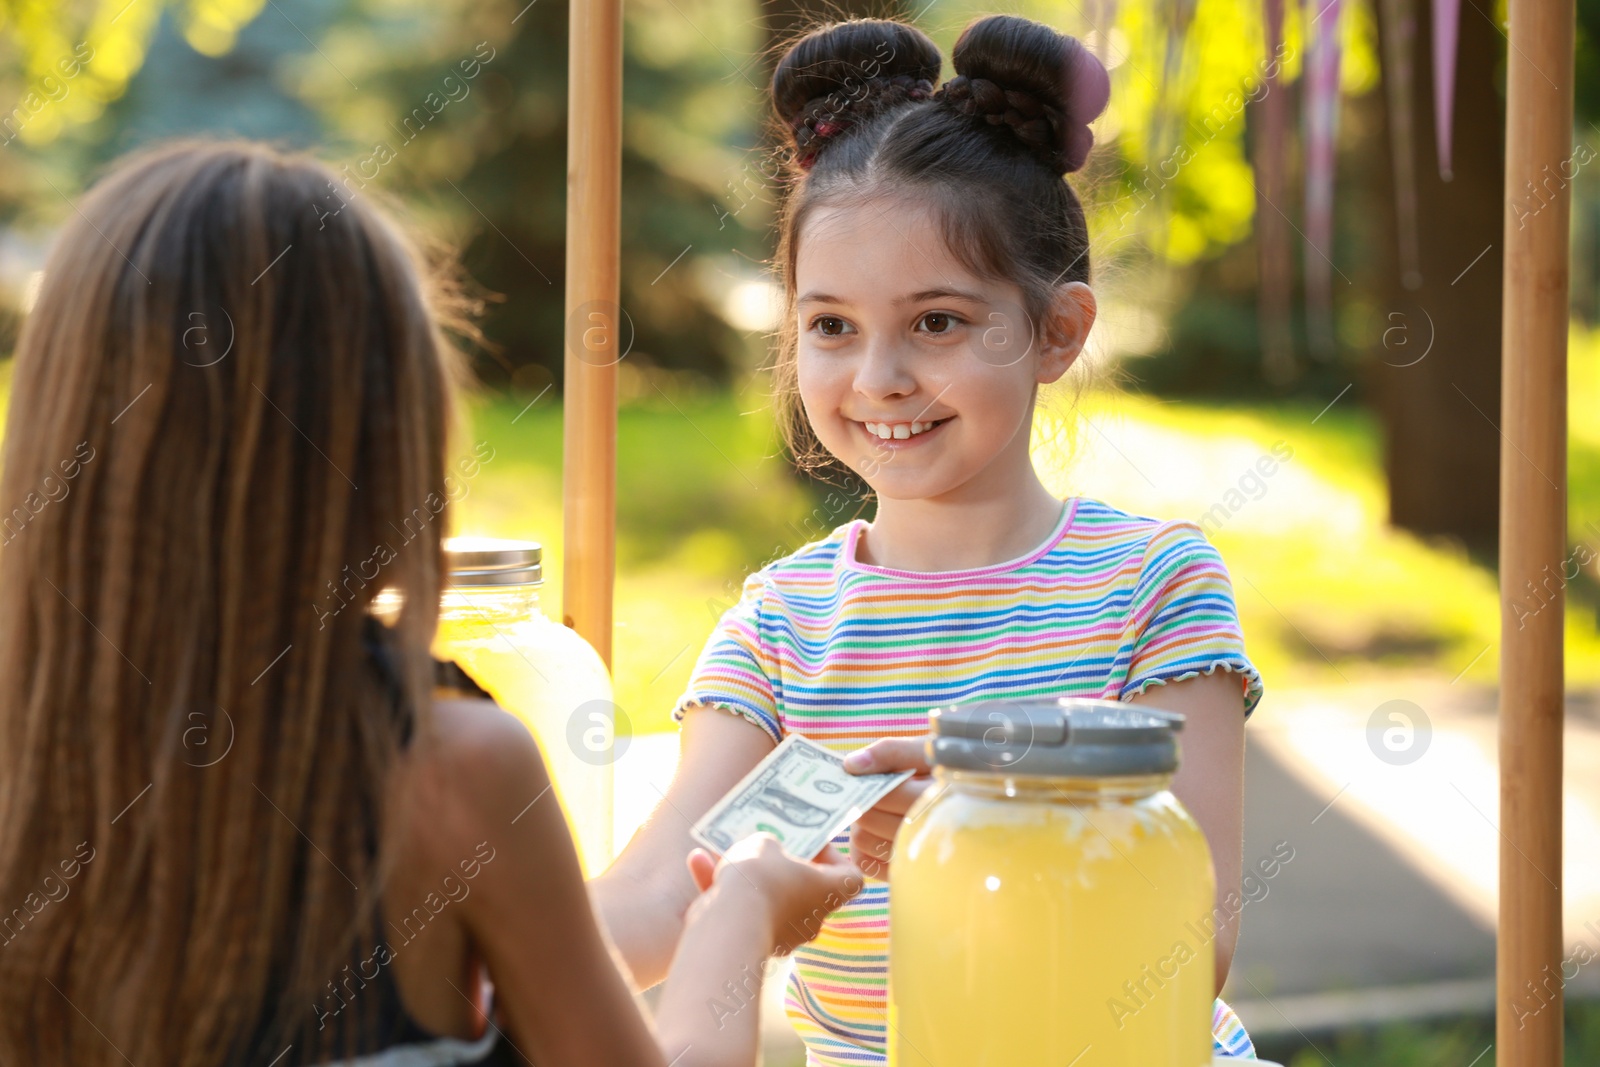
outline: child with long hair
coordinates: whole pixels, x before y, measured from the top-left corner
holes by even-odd
[[[758,1052],[755,1011],[712,1020],[704,1006],[733,979],[758,983],[767,954],[788,949],[861,884],[858,871],[830,848],[818,863],[787,858],[771,836],[753,838],[716,863],[703,851],[677,859],[694,890],[654,1029],[640,1013],[593,914],[570,837],[536,745],[520,722],[481,699],[435,700],[430,650],[440,596],[454,398],[465,374],[438,326],[455,304],[374,204],[346,199],[326,166],[252,145],[178,145],[127,160],[82,200],[57,240],[16,351],[0,495],[9,509],[0,564],[0,1037],[0,1063],[58,1066],[295,1067],[345,1055],[363,1064],[752,1065]],[[336,613],[322,607],[335,584],[350,601]]]
[[[921,770],[850,829],[848,847],[872,880],[795,958],[786,1006],[814,1064],[841,1067],[885,1062],[891,842],[908,807],[930,784],[922,752],[930,707],[983,699],[1076,696],[1129,701],[1186,713],[1182,767],[1172,788],[1205,830],[1214,858],[1221,923],[1216,936],[1216,990],[1221,991],[1236,941],[1242,854],[1243,727],[1263,688],[1244,650],[1227,570],[1196,524],[1137,516],[1090,497],[1056,498],[1040,481],[1029,452],[1038,389],[1063,378],[1078,357],[1095,316],[1085,212],[1063,176],[1081,167],[1093,142],[1089,124],[1109,102],[1107,71],[1079,41],[1022,17],[992,16],[970,24],[953,49],[954,78],[940,85],[942,56],[927,35],[897,20],[857,20],[818,27],[794,43],[776,66],[770,92],[793,153],[776,263],[789,302],[774,367],[778,414],[790,449],[803,467],[841,465],[870,486],[878,501],[872,522],[855,519],[752,574],[704,648],[674,714],[682,720],[680,768],[657,814],[595,886],[614,939],[641,984],[663,975],[692,886],[682,872],[688,825],[784,736],[795,731],[846,754],[852,770]],[[1212,1017],[1217,1055],[1253,1057],[1249,1037],[1220,999]]]

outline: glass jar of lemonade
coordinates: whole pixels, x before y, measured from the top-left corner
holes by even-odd
[[[444,540],[449,571],[433,653],[441,659],[453,660],[506,711],[520,718],[536,738],[579,852],[586,876],[598,875],[613,859],[613,762],[616,714],[609,671],[596,651],[577,632],[546,617],[540,609],[538,590],[542,582],[542,547],[535,542],[455,537]]]
[[[1202,1067],[1212,1063],[1214,871],[1203,831],[1169,789],[1177,764],[1182,716],[1106,701],[1063,699],[1021,702],[993,701],[933,709],[929,744],[935,784],[913,805],[897,835],[891,859],[888,1063],[893,1067]]]

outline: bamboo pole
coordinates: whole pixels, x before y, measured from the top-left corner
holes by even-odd
[[[609,669],[612,657],[612,611],[615,559],[616,365],[622,354],[619,297],[622,43],[622,0],[579,0],[570,5],[569,124],[567,171],[564,422],[564,522],[563,619],[598,651]]]
[[[1563,1002],[1559,990],[1562,949],[1562,798],[1564,687],[1562,581],[1548,581],[1565,561],[1569,193],[1563,165],[1572,155],[1574,0],[1508,0],[1506,195],[1502,349],[1503,370],[1499,564],[1502,595],[1502,633],[1499,741],[1500,827],[1496,1056],[1499,1067],[1559,1067],[1562,1057]],[[1552,600],[1532,616],[1510,610],[1530,586]],[[1556,997],[1536,1013],[1516,1009],[1530,997],[1529,985],[1547,997],[1553,985]],[[1514,210],[1535,189],[1543,206],[1536,213]]]

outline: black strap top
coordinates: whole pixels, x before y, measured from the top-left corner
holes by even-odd
[[[330,1046],[341,1050],[354,1047],[355,1057],[331,1061],[344,1067],[522,1067],[528,1064],[492,1020],[483,1037],[473,1041],[435,1035],[419,1025],[406,1009],[394,978],[392,958],[405,949],[385,927],[380,908],[374,913],[371,937],[358,946],[357,958],[344,967],[316,1006],[313,1023],[334,1029]],[[362,638],[370,668],[376,671],[393,708],[396,731],[402,747],[408,745],[416,728],[416,711],[406,698],[400,656],[387,627],[370,615],[365,619]],[[440,688],[488,698],[487,694],[455,662],[435,660],[435,684]],[[310,1067],[309,1052],[287,1049],[269,1050],[257,1041],[251,1067]],[[377,827],[369,829],[368,847],[377,855]]]

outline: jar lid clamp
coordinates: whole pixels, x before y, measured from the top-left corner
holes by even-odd
[[[1064,698],[1011,701],[995,700],[933,708],[930,712],[930,758],[938,766],[984,773],[1072,777],[1107,777],[1174,773],[1178,764],[1177,734],[1185,719],[1179,714],[1112,701]]]

